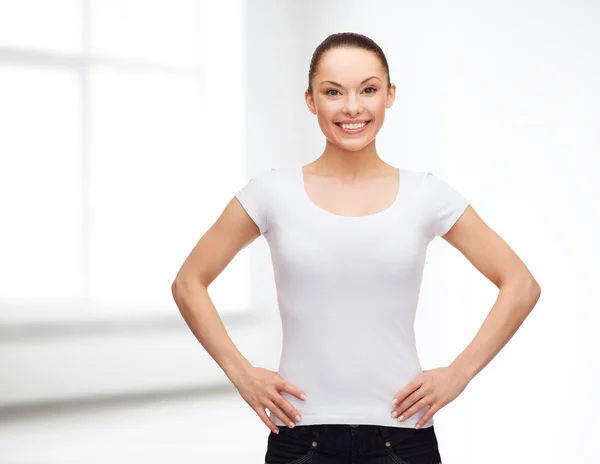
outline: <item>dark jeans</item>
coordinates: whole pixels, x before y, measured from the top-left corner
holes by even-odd
[[[319,424],[317,425],[298,425],[292,428],[279,426],[279,435],[271,431],[268,437],[268,445],[264,464],[426,464],[442,464],[435,433],[434,426],[417,429],[413,428],[369,425]]]

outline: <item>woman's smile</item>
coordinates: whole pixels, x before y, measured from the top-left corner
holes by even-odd
[[[350,134],[355,134],[359,133],[363,131],[365,127],[367,127],[371,120],[370,120],[365,123],[361,125],[346,125],[347,128],[341,127],[343,126],[339,123],[335,123],[335,125],[341,129],[343,133]],[[348,127],[353,127],[353,126],[358,128],[350,128]]]

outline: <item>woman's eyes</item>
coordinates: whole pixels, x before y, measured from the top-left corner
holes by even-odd
[[[374,91],[372,92],[367,92],[368,94],[372,94],[376,92],[377,90],[376,88],[372,87],[368,87],[364,89],[366,90],[364,91],[371,89]],[[328,89],[325,93],[327,95],[329,95],[336,96],[329,93],[330,92],[332,91],[339,92],[337,89]]]

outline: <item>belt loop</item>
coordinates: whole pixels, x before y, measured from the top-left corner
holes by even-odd
[[[324,426],[320,424],[316,424],[311,426],[312,430],[309,431],[312,433],[313,437],[318,438],[321,431],[321,428]]]
[[[384,440],[386,440],[390,437],[390,433],[387,427],[385,426],[377,426],[377,429],[381,435]]]

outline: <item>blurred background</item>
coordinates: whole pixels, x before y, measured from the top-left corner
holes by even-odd
[[[267,169],[308,163],[321,155],[326,141],[304,100],[309,63],[315,47],[331,33],[349,31],[371,36],[385,51],[398,95],[377,138],[377,153],[390,164],[433,172],[465,195],[482,218],[510,244],[542,285],[542,298],[512,340],[455,401],[440,410],[434,418],[443,463],[600,463],[600,365],[598,273],[600,218],[600,141],[600,6],[595,2],[482,1],[432,2],[403,1],[147,0],[0,0],[0,464],[142,462],[263,463],[269,430],[187,328],[171,296],[171,283],[184,259],[236,192],[253,176]],[[497,297],[497,290],[457,251],[440,238],[430,244],[415,329],[423,369],[448,365],[470,343]],[[232,338],[250,363],[277,370],[280,354],[281,330],[268,245],[262,237],[240,252],[208,290]]]

